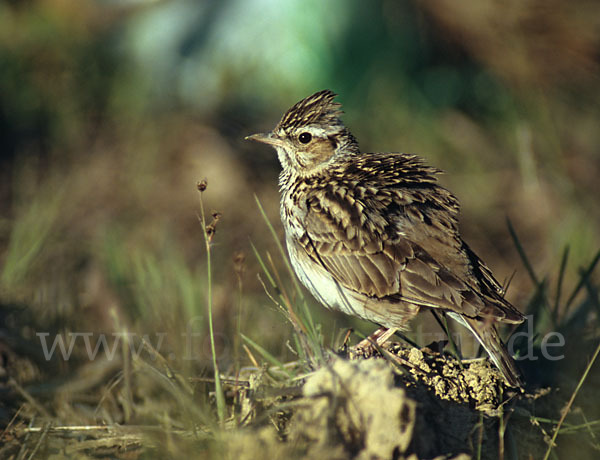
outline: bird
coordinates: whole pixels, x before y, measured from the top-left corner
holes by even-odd
[[[332,90],[322,90],[298,102],[287,111],[272,131],[250,135],[245,138],[275,147],[282,169],[279,177],[280,211],[289,259],[298,278],[317,300],[327,308],[365,319],[381,326],[367,340],[381,345],[397,331],[407,330],[408,322],[421,311],[432,310],[442,312],[470,330],[486,351],[510,387],[522,388],[523,381],[515,362],[504,345],[496,328],[497,324],[520,324],[525,318],[505,297],[505,291],[487,266],[463,240],[459,231],[459,200],[439,183],[437,177],[442,171],[429,165],[420,156],[403,153],[370,153],[361,151],[357,140],[343,123],[341,106]]]

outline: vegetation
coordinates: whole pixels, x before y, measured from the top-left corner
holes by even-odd
[[[329,88],[341,95],[347,123],[365,150],[416,152],[447,172],[441,181],[462,200],[462,233],[500,279],[510,280],[507,298],[533,319],[512,332],[525,374],[528,396],[508,398],[500,413],[479,412],[468,400],[470,444],[443,452],[454,455],[467,452],[475,458],[596,458],[600,445],[600,408],[596,394],[600,381],[599,348],[600,220],[597,179],[600,175],[600,105],[598,7],[594,2],[484,2],[468,11],[454,2],[290,1],[283,7],[265,2],[114,2],[33,0],[0,4],[0,458],[165,457],[252,458],[257,450],[282,457],[316,455],[346,458],[368,443],[353,429],[336,426],[343,442],[324,448],[315,434],[302,429],[302,420],[322,420],[308,410],[302,386],[332,361],[331,352],[370,333],[374,325],[325,311],[299,286],[286,261],[278,215],[277,161],[272,151],[243,142],[244,135],[272,128],[285,108],[315,90]],[[382,351],[392,371],[373,368],[380,386],[391,394],[416,378],[409,368],[412,345]],[[423,313],[407,334],[408,342],[432,349],[428,366],[440,358],[434,344],[447,338],[434,318]],[[460,329],[451,329],[463,358],[477,355]],[[451,366],[456,360],[447,349],[443,359]],[[418,418],[411,430],[420,434]],[[411,407],[408,398],[397,407]]]

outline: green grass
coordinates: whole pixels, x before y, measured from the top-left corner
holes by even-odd
[[[76,350],[76,361],[41,363],[39,383],[14,383],[22,407],[4,433],[14,433],[17,421],[27,421],[30,431],[19,431],[21,445],[30,454],[38,454],[61,439],[58,433],[72,425],[73,434],[85,429],[98,444],[108,436],[101,424],[114,425],[112,442],[126,444],[129,435],[148,440],[149,455],[187,455],[199,448],[215,458],[226,452],[231,432],[243,432],[242,427],[286,426],[285,421],[294,411],[293,397],[305,377],[326,363],[326,355],[336,346],[333,337],[344,332],[343,326],[325,329],[316,316],[325,313],[311,303],[296,279],[269,213],[255,196],[258,232],[247,245],[252,256],[244,263],[253,268],[233,266],[228,282],[222,242],[227,240],[227,220],[212,212],[212,222],[207,221],[204,198],[212,195],[201,191],[196,241],[205,249],[191,264],[183,246],[171,236],[168,223],[150,238],[136,238],[122,222],[111,223],[88,248],[107,284],[105,288],[110,300],[107,320],[95,326],[94,332],[120,332],[124,337],[117,363],[88,362],[81,346]],[[593,450],[599,444],[600,426],[599,407],[585,403],[595,398],[593,383],[597,378],[598,304],[597,268],[600,251],[595,251],[585,265],[574,270],[568,247],[563,251],[557,267],[538,273],[519,234],[519,227],[509,221],[508,230],[532,284],[527,312],[534,315],[535,347],[539,347],[545,334],[558,330],[581,354],[572,354],[557,364],[560,373],[540,365],[540,374],[531,374],[527,383],[533,387],[538,383],[562,389],[560,394],[544,397],[524,418],[550,439],[545,458],[562,457],[574,442]],[[35,199],[16,213],[4,254],[2,270],[3,293],[18,292],[21,300],[24,287],[39,277],[32,277],[54,245],[53,231],[62,220],[61,205],[67,195],[58,193]],[[508,408],[497,431],[503,449],[517,449],[514,439],[522,428],[517,415]],[[208,354],[197,360],[185,360],[188,344],[181,334],[189,328],[190,333],[207,334]],[[83,305],[56,333],[92,325]],[[218,297],[229,291],[231,319],[215,316]],[[216,332],[226,335],[234,345],[231,353],[220,356]],[[475,456],[484,458],[483,423],[474,433]],[[244,283],[249,283],[243,272],[250,270],[258,279],[258,291],[246,293]],[[30,327],[45,331],[42,317],[26,319],[15,331]],[[264,323],[276,325],[276,334],[265,334]],[[165,342],[160,346],[153,332],[166,332]],[[277,435],[285,439],[285,428],[275,428]],[[58,379],[51,374],[57,367],[62,370]],[[246,395],[261,395],[260,403]],[[585,410],[573,410],[578,400]],[[43,306],[32,301],[31,311]],[[193,348],[196,353],[203,345],[196,343]],[[64,388],[80,388],[65,393]],[[35,349],[35,339],[28,344]]]
[[[311,91],[329,87],[340,94],[348,123],[366,151],[402,151],[419,154],[448,172],[440,181],[460,197],[464,214],[460,226],[497,276],[515,271],[508,295],[524,313],[533,315],[534,351],[538,357],[545,334],[558,331],[565,337],[564,360],[524,362],[529,385],[551,388],[525,407],[503,406],[497,436],[507,459],[523,438],[554,440],[539,449],[549,458],[596,458],[599,447],[600,423],[598,350],[600,210],[597,204],[599,92],[598,78],[583,78],[578,64],[594,69],[592,34],[595,9],[548,8],[543,36],[531,36],[526,21],[512,21],[503,11],[483,9],[462,17],[447,6],[348,2],[339,22],[320,8],[280,18],[283,33],[308,32],[311,40],[285,35],[280,42],[301,44],[283,58],[262,62],[255,40],[235,41],[235,30],[222,29],[235,5],[210,10],[217,28],[229,32],[237,53],[221,55],[210,29],[198,28],[194,20],[177,22],[177,37],[153,42],[146,33],[181,10],[158,4],[139,9],[75,8],[71,2],[28,2],[25,6],[0,5],[0,81],[2,149],[0,193],[0,316],[2,449],[0,458],[42,458],[67,450],[75,457],[109,454],[149,458],[222,458],[233,451],[236,437],[262,444],[254,458],[282,449],[302,379],[323,365],[349,327],[357,329],[351,341],[373,331],[373,325],[326,312],[298,283],[284,250],[277,210],[276,155],[242,143],[244,135],[274,124],[285,108]],[[125,336],[114,361],[88,359],[80,339],[70,360],[44,360],[36,333],[93,332],[92,347],[101,333]],[[310,58],[310,82],[279,78],[301,57]],[[419,346],[428,344],[425,334],[438,327],[423,314],[408,337]],[[472,433],[473,456],[484,458],[488,434],[482,422]],[[197,199],[196,178],[208,177],[211,187]],[[213,207],[223,211],[216,234],[211,219]],[[325,18],[332,27],[311,29]],[[554,66],[568,63],[568,76]],[[526,4],[514,12],[529,17]],[[497,36],[513,37],[509,48]],[[280,444],[263,437],[269,429]]]
[[[31,271],[36,268],[36,263],[39,259],[41,254],[47,247],[60,218],[60,209],[66,200],[65,190],[56,188],[52,193],[31,196],[31,201],[20,203],[15,216],[8,240],[8,244],[4,252],[4,258],[0,275],[0,286],[10,290],[15,289],[24,284]]]
[[[291,296],[286,291],[281,281],[281,277],[272,261],[271,255],[267,253],[273,273],[272,275],[263,259],[253,246],[254,253],[263,271],[285,307],[286,317],[294,327],[294,343],[298,354],[313,368],[317,367],[323,363],[323,339],[320,328],[314,321],[311,311],[308,307],[305,297],[283,247],[273,227],[258,198],[255,196],[256,203],[267,227],[272,236],[281,258],[285,261],[285,265],[289,277],[292,281],[298,300],[294,303]]]
[[[128,342],[123,344],[118,369],[108,385],[92,386],[97,397],[93,418],[86,418],[77,408],[78,394],[58,404],[71,405],[68,412],[90,431],[102,432],[96,422],[96,418],[118,421],[144,437],[155,428],[166,438],[151,448],[152,452],[179,455],[201,447],[211,456],[227,451],[227,434],[248,423],[257,428],[267,422],[278,424],[277,417],[294,412],[288,400],[269,397],[258,419],[248,418],[240,390],[255,384],[253,379],[263,379],[253,391],[286,393],[297,387],[308,373],[323,365],[327,352],[321,325],[315,319],[302,289],[295,278],[275,229],[257,198],[258,210],[270,239],[269,247],[250,243],[263,289],[261,302],[273,305],[281,318],[291,326],[287,351],[270,348],[271,340],[241,320],[241,302],[250,303],[250,297],[244,298],[241,277],[237,280],[237,302],[229,334],[237,334],[233,360],[219,358],[215,339],[214,288],[221,289],[222,281],[211,276],[224,261],[211,258],[222,228],[215,234],[216,219],[207,223],[202,193],[200,199],[199,233],[205,244],[204,256],[191,268],[173,242],[157,248],[138,241],[132,242],[122,230],[107,232],[101,240],[104,270],[121,307],[110,310],[112,329],[119,332],[141,332],[131,339],[139,353],[131,354]],[[508,227],[533,284],[529,311],[536,315],[535,330],[537,346],[544,334],[555,329],[569,337],[577,337],[587,347],[597,339],[597,290],[594,273],[600,256],[596,253],[588,264],[579,270],[579,279],[572,287],[565,284],[569,267],[568,249],[564,251],[557,271],[557,285],[551,284],[549,274],[542,276],[536,274],[515,226]],[[554,380],[554,385],[565,385],[569,392],[566,409],[561,412],[559,400],[541,405],[540,413],[533,412],[527,416],[530,422],[551,427],[547,432],[559,446],[547,448],[546,458],[562,452],[561,444],[574,437],[592,446],[597,445],[600,415],[594,408],[586,410],[584,423],[578,423],[571,410],[576,397],[589,398],[594,392],[587,382],[595,375],[595,361],[599,348],[594,353],[572,389],[568,380]],[[180,354],[185,347],[177,334],[186,323],[204,311],[207,317],[194,326],[194,332],[208,329],[210,359],[200,365],[171,357],[170,349]],[[28,410],[58,426],[68,426],[55,420],[45,405],[54,401],[52,391],[40,402],[31,395],[35,387],[20,386]],[[498,434],[503,446],[516,436],[514,415],[503,417]],[[55,442],[56,432],[46,428],[43,432],[30,431],[34,444],[24,441],[28,449],[40,449],[50,439]],[[154,342],[142,335],[161,326],[169,333],[168,348],[157,349]],[[483,458],[483,423],[474,436],[477,458]],[[116,429],[115,442],[125,443],[126,434]],[[88,377],[83,374],[73,379],[85,387]],[[16,226],[15,237],[21,232],[24,227]],[[120,409],[116,410],[112,403],[118,400]],[[24,212],[22,219],[26,222],[30,215]],[[66,366],[82,366],[79,361]],[[40,206],[34,203],[31,209],[38,210]],[[239,350],[247,349],[246,358]],[[581,334],[581,326],[586,328],[586,334]],[[36,250],[42,251],[45,245],[41,244]]]

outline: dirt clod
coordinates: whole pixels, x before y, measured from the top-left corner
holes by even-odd
[[[292,420],[291,434],[294,438],[309,440],[311,445],[318,449],[338,439],[359,459],[380,458],[392,458],[394,452],[405,453],[411,441],[415,422],[416,402],[408,398],[404,389],[395,387],[392,369],[382,360],[348,361],[336,357],[331,364],[319,370],[307,380],[303,390],[303,397],[312,403],[299,409]]]

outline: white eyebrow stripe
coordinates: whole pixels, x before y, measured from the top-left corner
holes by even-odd
[[[328,135],[326,130],[319,126],[313,125],[307,125],[309,126],[300,127],[296,129],[296,133],[294,134],[298,135],[304,132],[308,132],[309,133],[314,137],[326,138]]]

